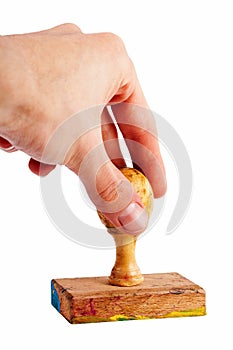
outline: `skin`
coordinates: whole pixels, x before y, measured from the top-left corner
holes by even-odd
[[[0,37],[0,147],[7,151],[21,150],[30,156],[29,167],[33,173],[44,176],[54,169],[57,164],[65,165],[80,177],[90,197],[98,209],[102,211],[115,227],[121,227],[122,231],[134,234],[141,233],[147,225],[143,204],[129,182],[118,169],[126,165],[120,150],[117,131],[111,116],[105,106],[110,105],[117,123],[126,141],[135,168],[140,169],[150,181],[155,198],[163,196],[166,191],[166,177],[157,139],[155,122],[142,91],[133,64],[128,55],[122,40],[117,36],[111,33],[85,34],[74,24],[66,24],[47,30],[30,34],[4,36]],[[60,130],[59,143],[53,142],[48,149],[47,144],[57,130]],[[75,127],[69,127],[64,131],[63,126],[68,125],[72,116],[78,116],[75,120]],[[134,214],[129,209],[131,203],[137,203],[138,207]],[[62,143],[70,141],[68,149],[64,153]],[[79,113],[92,110],[82,118]],[[75,131],[75,138],[71,135]],[[123,224],[120,217],[124,217]]]

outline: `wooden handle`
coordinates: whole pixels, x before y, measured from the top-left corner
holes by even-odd
[[[109,279],[109,283],[113,285],[124,286],[132,286],[140,284],[144,279],[138,266],[136,262],[135,255],[135,250],[137,237],[135,236],[125,234],[114,231],[114,229],[108,229],[108,232],[111,234],[115,241],[116,247],[116,259],[115,264],[111,272]]]
[[[102,222],[107,228],[109,233],[111,234],[115,241],[116,247],[116,260],[109,279],[109,283],[113,285],[122,286],[132,286],[140,284],[143,280],[143,277],[138,266],[136,262],[135,255],[135,250],[137,237],[132,235],[125,234],[116,229],[108,219],[104,215],[104,214],[98,211],[99,216]],[[150,215],[153,207],[153,193],[149,182],[146,178],[142,173],[135,169],[129,168],[122,168],[121,171],[130,182],[140,197],[149,215]]]

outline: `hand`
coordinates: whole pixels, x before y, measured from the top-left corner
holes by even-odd
[[[140,168],[150,181],[156,198],[162,196],[166,190],[166,181],[164,168],[159,149],[154,118],[149,110],[131,61],[120,38],[111,33],[83,34],[77,26],[72,24],[66,24],[40,32],[21,35],[0,36],[0,147],[7,150],[20,150],[31,156],[29,167],[35,173],[42,176],[47,175],[58,164],[63,164],[79,175],[90,197],[95,204],[115,226],[126,232],[134,234],[140,233],[146,228],[148,217],[139,197],[118,169],[126,165],[119,146],[117,130],[106,106],[110,104],[117,123],[125,139],[135,167]]]

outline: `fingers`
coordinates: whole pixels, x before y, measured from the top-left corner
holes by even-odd
[[[90,198],[95,205],[112,223],[116,227],[123,232],[134,234],[138,234],[144,231],[148,222],[148,216],[140,198],[134,190],[131,184],[115,166],[109,158],[103,143],[101,126],[91,130],[81,137],[72,147],[66,165],[80,177]],[[109,151],[113,152],[111,146]],[[117,141],[113,139],[114,144]],[[115,131],[112,130],[115,136]]]
[[[37,161],[32,158],[31,158],[29,162],[29,169],[35,174],[39,176],[44,176],[48,175],[51,171],[55,169],[56,166],[54,165],[52,165],[41,163]]]
[[[156,198],[164,195],[166,191],[166,178],[164,166],[160,152],[155,121],[153,114],[149,109],[138,81],[132,95],[128,98],[126,102],[111,106],[120,129],[124,137],[135,167],[142,171],[149,181],[153,189],[154,195]]]
[[[31,158],[29,162],[29,169],[35,174],[39,176],[45,176],[49,174],[56,166],[54,165],[44,164],[37,161],[32,158]],[[11,153],[17,151],[17,150],[9,141],[4,138],[0,137],[0,149],[1,149],[9,153]]]
[[[118,133],[113,121],[107,109],[108,108],[105,108],[102,114],[101,122],[102,126],[102,136],[104,143],[105,149],[108,155],[112,162],[117,168],[121,168],[126,166],[126,164],[121,151],[118,138]]]
[[[4,150],[6,152],[11,153],[16,151],[17,150],[9,141],[4,138],[0,137],[0,149]]]
[[[114,227],[118,228],[122,232],[135,235],[142,233],[147,227],[149,218],[147,213],[140,198],[129,182],[118,169],[113,166],[112,162],[108,162],[99,169],[96,178],[96,182],[97,190],[101,199],[98,204],[100,204],[98,209],[104,214],[106,218],[110,220]]]

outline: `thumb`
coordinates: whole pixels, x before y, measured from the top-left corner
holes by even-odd
[[[83,135],[81,141],[71,149],[71,161],[65,164],[78,175],[83,183],[90,198],[98,210],[102,212],[105,216],[114,226],[123,232],[134,235],[142,233],[146,229],[148,222],[148,215],[138,194],[136,193],[131,184],[120,171],[114,165],[107,155],[106,150],[109,146],[105,144],[113,142],[115,140],[110,140],[103,142],[101,135],[101,129],[98,128],[89,132],[85,135]],[[111,156],[114,158],[114,154]]]

